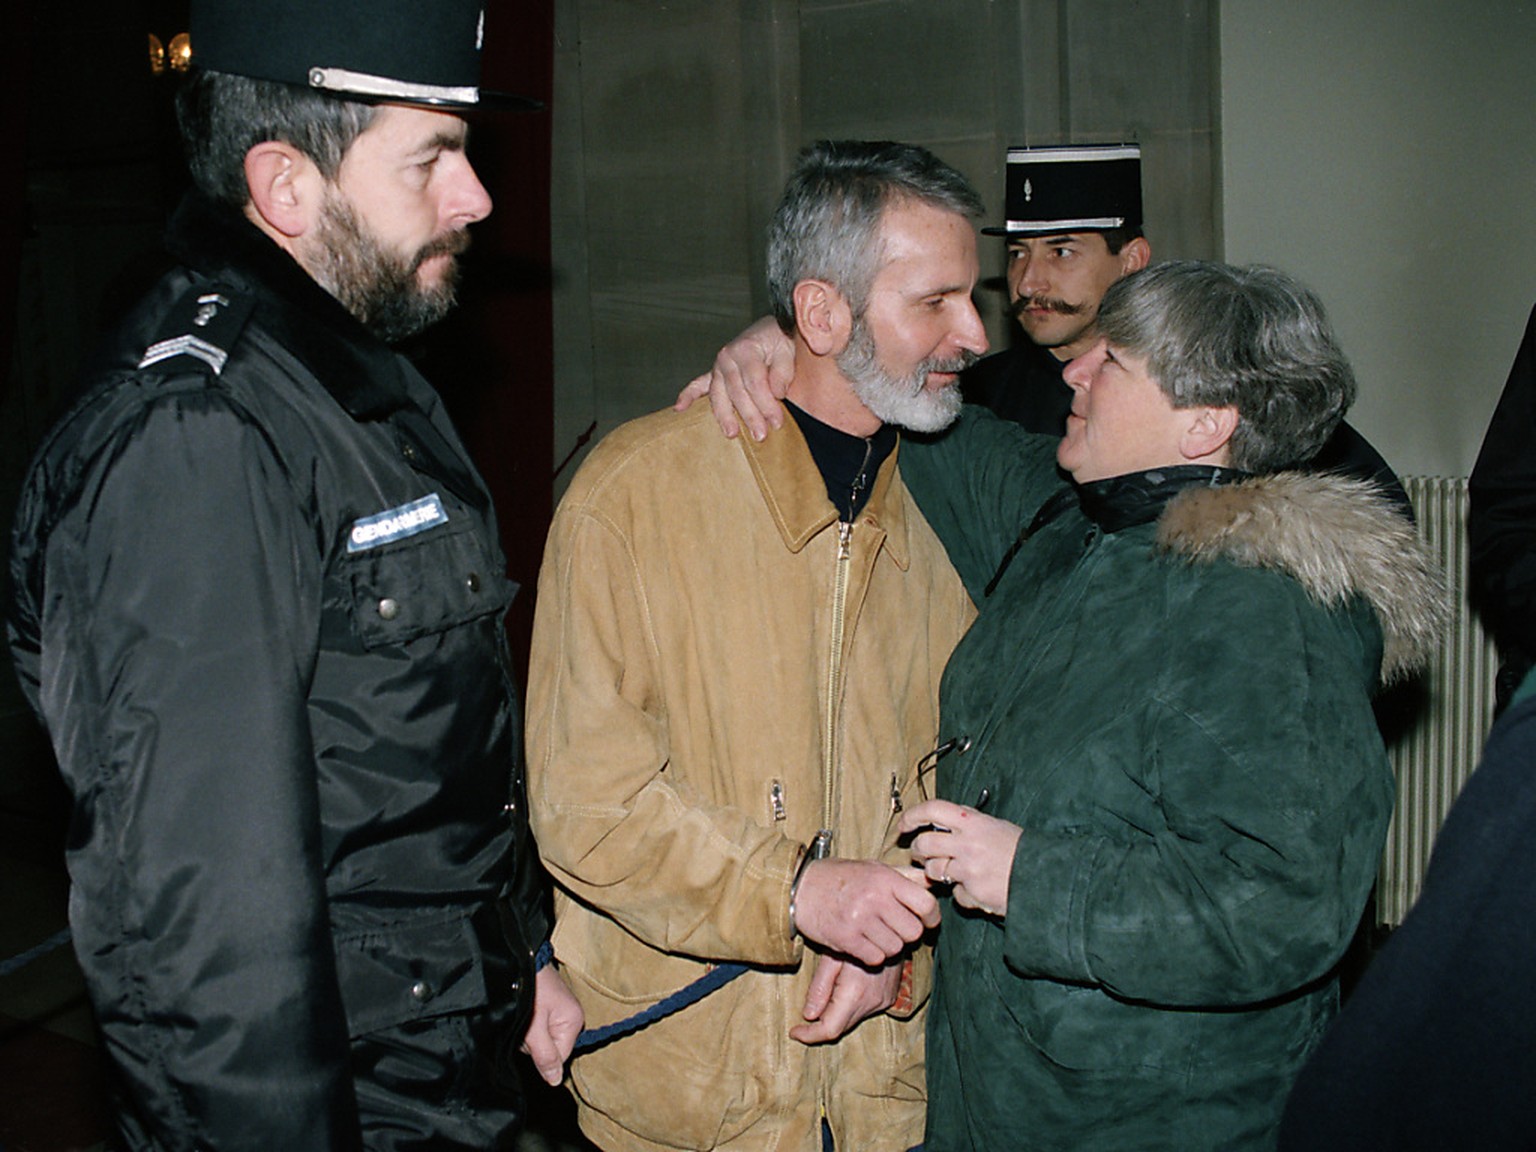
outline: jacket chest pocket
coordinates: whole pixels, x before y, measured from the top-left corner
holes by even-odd
[[[492,613],[502,614],[510,604],[517,586],[504,575],[499,553],[485,543],[471,525],[461,529],[432,531],[399,543],[347,556],[343,562],[354,625],[365,649],[400,645]]]

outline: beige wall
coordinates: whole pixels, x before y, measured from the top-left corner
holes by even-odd
[[[1001,211],[1003,153],[1010,144],[1134,140],[1144,145],[1148,230],[1158,255],[1216,256],[1214,0],[671,0],[557,0],[555,128],[556,460],[562,459],[591,422],[603,435],[623,420],[668,403],[688,377],[706,367],[720,343],[764,310],[762,231],[795,154],[804,143],[823,137],[897,138],[924,144],[969,175],[996,216]],[[994,343],[1008,339],[999,285],[978,293]],[[984,276],[1001,273],[1001,245],[983,239]]]
[[[924,143],[968,173],[996,212],[1008,144],[1132,138],[1144,145],[1148,227],[1155,254],[1270,262],[1295,272],[1321,292],[1363,382],[1353,419],[1404,474],[1466,474],[1536,294],[1536,220],[1527,208],[1536,188],[1536,4],[1528,0],[695,0],[558,0],[555,203],[557,460],[594,420],[599,434],[668,400],[746,318],[763,312],[761,229],[797,147],[819,136],[888,136]],[[980,294],[994,343],[1007,339],[996,287]],[[1001,271],[996,249],[983,240],[984,270]]]
[[[1511,0],[1222,0],[1220,13],[1223,218],[1227,259],[1272,262],[1295,272],[1321,292],[1360,377],[1361,394],[1352,418],[1402,474],[1467,475],[1536,295],[1536,4]]]

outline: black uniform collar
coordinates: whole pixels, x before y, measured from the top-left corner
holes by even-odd
[[[1156,520],[1171,499],[1188,489],[1202,487],[1218,487],[1244,479],[1248,474],[1234,469],[1201,465],[1186,465],[1154,469],[1089,482],[1077,486],[1079,504],[1084,514],[1107,533]]]
[[[344,409],[357,419],[377,419],[408,404],[403,359],[370,332],[331,295],[319,286],[290,256],[241,215],[192,192],[180,204],[168,226],[166,244],[172,255],[195,271],[214,280],[232,281],[233,287],[250,289],[257,298],[261,326],[304,363]]]

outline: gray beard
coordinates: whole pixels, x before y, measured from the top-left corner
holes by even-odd
[[[453,233],[429,243],[407,260],[387,251],[374,235],[366,229],[348,203],[335,196],[326,197],[311,253],[311,275],[373,334],[386,343],[395,343],[410,338],[444,317],[454,305],[456,297],[457,264],[439,284],[425,289],[417,280],[417,270],[425,260],[440,253],[461,251],[467,244],[467,233]]]
[[[930,358],[920,363],[908,378],[894,377],[880,364],[872,332],[863,317],[855,318],[847,346],[834,360],[862,403],[882,422],[917,432],[934,433],[948,427],[959,415],[963,401],[958,385],[953,383],[936,393],[924,388],[927,375],[934,372],[957,372],[973,363],[977,357],[965,351],[953,359]]]

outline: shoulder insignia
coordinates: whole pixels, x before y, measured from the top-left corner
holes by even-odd
[[[218,376],[227,361],[229,351],[246,324],[254,305],[252,297],[219,284],[201,285],[187,292],[168,312],[164,330],[170,335],[149,345],[138,365],[140,369],[186,357]]]

